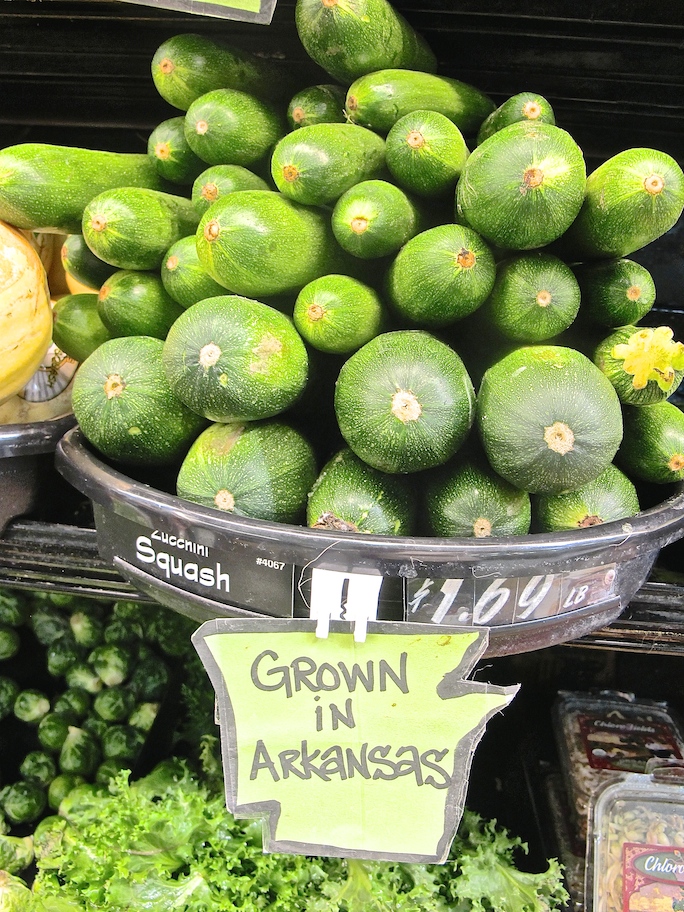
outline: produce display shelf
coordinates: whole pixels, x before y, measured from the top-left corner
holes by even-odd
[[[99,554],[95,529],[70,525],[20,519],[9,524],[0,540],[0,584],[22,589],[36,589],[70,593],[89,597],[146,601],[145,597],[121,576]],[[634,598],[619,618],[603,628],[570,641],[567,646],[684,656],[684,585],[649,579],[637,592]]]

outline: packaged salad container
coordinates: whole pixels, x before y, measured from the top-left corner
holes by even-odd
[[[553,709],[554,731],[571,815],[579,838],[584,839],[587,834],[588,809],[594,793],[608,781],[629,773],[644,773],[648,762],[655,758],[681,760],[684,756],[684,728],[667,703],[637,698],[634,694],[611,691],[592,693],[560,691]]]
[[[587,871],[586,912],[673,912],[684,909],[684,765],[677,761],[655,761],[649,762],[647,773],[627,774],[621,779],[608,784],[598,793],[592,810]]]

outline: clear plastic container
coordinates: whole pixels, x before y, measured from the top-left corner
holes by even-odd
[[[649,765],[649,772],[640,774],[627,774],[622,778],[606,785],[596,796],[591,814],[586,887],[586,912],[671,912],[684,909],[684,764],[660,766],[657,760]]]
[[[684,729],[667,704],[638,698],[634,695],[612,691],[593,693],[560,691],[553,712],[554,730],[572,817],[579,839],[586,839],[588,811],[593,794],[608,781],[631,773],[643,773],[649,761],[655,758],[681,760],[684,756]]]

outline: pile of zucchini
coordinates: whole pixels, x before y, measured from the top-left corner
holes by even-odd
[[[175,659],[187,653],[190,628],[186,619],[159,606],[125,601],[111,602],[55,593],[0,590],[0,736],[3,746],[0,758],[0,869],[14,874],[25,870],[33,860],[33,835],[41,820],[57,812],[62,801],[77,786],[89,784],[93,790],[106,791],[109,780],[121,770],[136,770],[143,759],[146,745],[153,763],[162,758],[154,755],[166,747],[173,730],[155,732],[156,745],[147,741],[173,680]]]
[[[670,400],[684,376],[684,347],[669,327],[643,325],[656,299],[653,278],[631,255],[672,229],[684,209],[684,173],[672,156],[651,148],[624,149],[588,174],[582,148],[556,121],[548,99],[523,91],[498,105],[479,88],[440,74],[429,45],[386,0],[357,0],[352,4],[298,0],[294,18],[303,47],[330,79],[302,87],[276,64],[200,36],[185,33],[164,41],[152,58],[153,83],[174,112],[150,134],[147,154],[124,154],[27,143],[0,151],[0,218],[22,229],[63,232],[63,267],[83,288],[55,302],[54,342],[79,363],[72,407],[85,436],[102,455],[126,467],[170,466],[179,497],[223,511],[269,520],[388,535],[485,536],[580,528],[638,513],[640,483],[670,484],[684,479],[684,415]]]

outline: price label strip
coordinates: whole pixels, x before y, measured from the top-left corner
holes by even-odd
[[[563,573],[511,578],[497,577],[458,579],[420,579],[408,581],[406,620],[456,626],[491,626],[514,625],[557,616],[603,602],[613,596],[616,571],[616,564],[608,564],[601,567]]]

